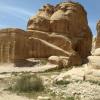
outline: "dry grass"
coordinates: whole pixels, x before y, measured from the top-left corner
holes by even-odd
[[[10,87],[9,89],[13,91],[22,92],[26,92],[39,91],[43,91],[44,89],[43,83],[41,79],[41,78],[34,74],[32,75],[28,73],[27,74],[23,74],[19,77],[21,78],[16,79],[15,84]]]

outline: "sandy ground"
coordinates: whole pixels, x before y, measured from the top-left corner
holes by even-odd
[[[73,95],[73,93],[79,93],[80,95],[81,100],[100,100],[100,95],[99,97],[100,90],[100,86],[96,84],[94,84],[87,82],[77,82],[79,83],[75,82],[77,83],[70,83],[67,87],[66,89],[64,86],[64,89],[56,87],[53,87],[53,91],[57,92],[59,96],[59,93],[64,93],[65,90],[65,95]],[[2,64],[4,65],[0,65],[0,81],[2,81],[1,79],[5,78],[9,78],[11,77],[11,73],[14,72],[41,72],[51,70],[57,69],[57,67],[59,66],[50,64],[44,65],[37,65],[33,67],[14,67],[13,64]],[[84,74],[89,75],[85,78],[93,79],[93,77],[97,77],[95,79],[97,78],[97,81],[100,76],[100,70],[96,70],[88,68],[88,66],[86,65],[82,66],[84,67],[80,67],[78,68],[74,67],[70,70],[69,71],[65,71],[56,76],[56,77],[56,81],[58,77],[58,80],[61,76],[61,79],[66,80],[67,76],[70,75],[72,79],[74,79],[83,80],[83,76],[86,75]],[[1,84],[2,82],[0,84],[0,100],[34,100],[23,96],[19,96],[16,94],[8,92],[3,90],[5,88],[4,84]],[[54,79],[50,79],[53,80],[55,79],[55,78],[52,78]],[[90,77],[91,75],[92,77],[92,78]]]
[[[14,67],[13,64],[2,64],[4,65],[0,65],[0,73],[7,72],[43,72],[48,70],[52,70],[57,68],[57,65],[50,64],[44,65],[36,65],[33,67]]]
[[[34,99],[30,99],[22,96],[18,96],[18,95],[5,92],[0,92],[0,100],[32,100]]]
[[[0,79],[7,78],[11,77],[11,73],[14,72],[41,72],[49,70],[54,69],[58,66],[49,64],[45,65],[37,65],[33,67],[14,67],[13,64],[4,64],[0,65]],[[4,85],[0,83],[0,100],[32,100],[34,99],[30,99],[26,97],[20,96],[19,96],[16,94],[10,93],[6,91],[3,91],[3,90],[5,86]],[[3,73],[8,73],[6,74],[1,74]]]
[[[30,99],[26,97],[22,96],[18,96],[17,94],[11,93],[7,91],[4,91],[5,87],[6,87],[5,84],[4,85],[1,81],[0,84],[0,100],[32,100],[34,99]],[[0,76],[1,79],[3,77],[1,76]],[[8,74],[8,76],[9,76],[9,75]]]
[[[40,66],[40,65],[32,67],[14,67],[13,64],[2,64],[4,65],[0,65],[0,73],[8,73],[6,74],[0,74],[0,77],[1,79],[6,77],[10,77],[12,75],[9,73],[14,72],[40,72],[45,71],[49,69],[55,68],[56,66],[57,65],[53,66],[55,65],[49,65],[51,64],[46,65],[42,66],[44,65]],[[13,94],[6,91],[3,91],[4,88],[5,87],[0,84],[1,85],[0,88],[0,100],[32,100],[34,99],[30,99],[22,96],[18,96],[17,94]]]

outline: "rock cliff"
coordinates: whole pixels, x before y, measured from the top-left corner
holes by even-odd
[[[93,68],[94,69],[100,69],[100,21],[98,21],[97,24],[96,28],[97,30],[97,35],[95,41],[95,46],[93,51],[94,51],[92,55],[93,56],[90,56],[88,57],[89,61],[89,66]]]
[[[97,23],[96,30],[97,28],[97,35],[96,40],[96,44],[95,48],[100,48],[100,19]]]
[[[19,59],[38,58],[47,58],[51,56],[64,56],[68,57],[68,64],[73,65],[78,65],[84,63],[84,61],[90,54],[92,43],[92,34],[90,29],[88,25],[87,16],[87,14],[83,6],[78,3],[70,2],[64,2],[59,4],[58,4],[55,6],[53,6],[49,4],[43,6],[43,8],[39,9],[39,11],[36,16],[32,16],[29,20],[27,26],[27,31],[24,31],[20,29],[11,29],[13,28],[4,29],[0,30],[0,62],[11,62]]]
[[[81,5],[77,3],[69,2],[65,2],[57,5],[56,6],[46,5],[40,10],[39,11],[37,15],[32,17],[29,19],[27,27],[28,31],[34,32],[32,33],[34,34],[33,36],[37,38],[40,38],[50,43],[59,47],[64,50],[69,52],[73,52],[79,55],[82,60],[86,59],[86,57],[90,55],[90,53],[92,45],[92,34],[90,29],[88,25],[87,18],[87,14],[85,10],[82,5]],[[55,40],[54,38],[55,36]]]

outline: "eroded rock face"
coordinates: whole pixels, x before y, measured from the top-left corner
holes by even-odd
[[[39,9],[39,11],[37,15],[36,16],[32,16],[29,20],[27,26],[28,26],[28,30],[36,30],[41,31],[50,32],[50,18],[54,12],[54,6],[53,6],[49,4],[45,5],[44,5],[42,9]]]
[[[100,48],[100,19],[97,23],[96,30],[97,28],[97,32],[96,43],[95,48]]]
[[[99,20],[96,27],[97,31],[97,36],[94,42],[95,44],[94,50],[93,51],[92,56],[89,56],[88,58],[89,62],[89,66],[94,69],[100,69],[100,22]]]
[[[74,52],[70,53],[56,46],[49,43],[48,42],[38,38],[33,37],[33,33],[24,31],[20,29],[7,28],[9,29],[4,29],[0,30],[0,61],[1,63],[10,62],[14,62],[20,60],[22,60],[30,58],[46,58],[50,56],[55,55],[70,56],[73,54],[74,56]]]
[[[62,68],[72,66],[73,65],[77,65],[75,66],[80,65],[81,65],[82,62],[81,61],[79,56],[77,54],[77,57],[73,56],[72,57],[58,56],[52,56],[48,58],[49,63],[53,64],[58,65],[58,68]],[[76,58],[76,59],[75,60],[75,58]],[[68,66],[68,65],[69,65],[70,66]]]
[[[65,3],[61,3],[55,6],[47,5],[42,8],[36,16],[30,18],[27,26],[28,31],[34,32],[33,33],[33,37],[39,38],[44,40],[49,43],[61,48],[62,49],[68,52],[73,52],[79,55],[81,59],[86,59],[86,57],[90,55],[90,53],[92,45],[92,34],[90,29],[88,25],[87,18],[87,14],[83,7],[83,6],[79,5],[81,4],[70,2],[63,2]],[[40,21],[37,21],[38,20]],[[44,20],[46,21],[43,21]]]
[[[4,63],[5,62],[9,62],[15,59],[24,59],[28,57],[29,56],[28,52],[30,48],[30,45],[28,43],[28,37],[30,36],[30,32],[28,35],[28,32],[26,32],[20,29],[14,29],[10,28],[8,29],[1,29],[0,32],[0,62]]]
[[[85,10],[84,9],[80,4],[71,2],[66,2],[53,6],[48,4],[42,7],[44,8],[40,9],[37,15],[30,18],[27,25],[27,31],[24,31],[20,29],[6,29],[0,30],[0,62],[6,62],[22,60],[30,58],[47,58],[51,56],[58,56],[58,59],[61,55],[63,59],[64,58],[69,58],[65,61],[71,66],[74,65],[78,65],[82,64],[82,63],[90,53],[92,42],[92,34],[88,25],[87,19],[87,15]]]

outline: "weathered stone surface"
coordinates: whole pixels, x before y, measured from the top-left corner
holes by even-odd
[[[96,27],[97,31],[96,44],[95,48],[100,48],[100,20],[99,20]]]
[[[90,56],[88,57],[89,63],[89,67],[93,68],[94,69],[100,69],[100,22],[99,20],[96,27],[97,31],[97,37],[95,38],[93,43],[96,45],[93,47],[92,56]]]
[[[83,7],[83,6],[79,5],[81,4],[70,2],[66,2],[56,5],[55,7],[50,5],[46,5],[46,6],[42,8],[36,16],[30,18],[28,22],[27,29],[32,32],[33,30],[33,37],[39,38],[44,40],[50,43],[51,44],[55,45],[68,52],[77,52],[82,59],[86,59],[86,57],[90,55],[90,53],[92,45],[92,34],[90,29],[88,25],[87,18],[87,14]],[[41,24],[42,22],[42,26]],[[46,21],[43,21],[44,20]]]
[[[94,50],[93,55],[96,56],[100,56],[100,48],[98,48]]]
[[[44,5],[42,9],[39,9],[39,11],[37,15],[30,18],[27,25],[28,26],[28,30],[32,30],[45,31],[49,32],[50,30],[50,20],[49,20],[54,11],[54,7],[52,5],[48,4],[46,5]]]
[[[49,62],[53,64],[59,65],[59,69],[61,67],[62,68],[68,66],[68,63],[69,57],[56,56],[52,56],[48,58]]]
[[[91,53],[94,53],[96,45],[96,37],[93,37],[92,42],[92,48]]]
[[[89,61],[89,66],[92,68],[96,69],[100,69],[100,56],[90,56],[88,57]]]
[[[32,33],[32,37],[41,39],[47,41],[49,43],[59,47],[64,50],[70,52],[75,52],[73,49],[73,45],[69,38],[62,35],[58,35],[48,34],[47,32],[33,31],[35,30],[31,31],[28,31]]]
[[[69,59],[65,61],[68,62],[68,65],[77,65],[82,64],[82,63],[90,53],[92,42],[92,34],[88,25],[87,19],[87,15],[85,10],[84,9],[80,4],[72,2],[64,2],[54,6],[48,4],[42,7],[44,8],[40,9],[37,15],[30,18],[27,25],[27,31],[24,31],[20,29],[6,29],[0,30],[0,61],[3,62],[15,61],[28,59],[29,58],[47,58],[51,56],[62,56]]]
[[[43,6],[41,10],[40,8],[39,11],[37,15],[43,17],[47,19],[50,19],[51,15],[55,12],[53,11],[55,10],[53,5],[47,4]]]
[[[37,99],[38,100],[51,100],[51,98],[49,97],[38,96]]]
[[[74,54],[73,52],[68,52],[55,45],[52,44],[44,40],[37,38],[33,37],[31,32],[26,32],[20,29],[15,29],[9,28],[11,29],[4,29],[0,30],[0,35],[1,33],[0,38],[0,60],[3,64],[3,62],[8,62],[21,60],[31,58],[48,58],[50,56],[55,55],[70,56]],[[54,37],[55,39],[57,38],[55,37]],[[58,38],[59,40],[59,37]]]
[[[50,24],[49,20],[40,16],[35,16],[37,17],[33,17],[29,20],[28,25],[28,29],[31,30],[45,31],[49,32],[50,30]]]
[[[88,57],[89,63],[88,65],[90,65],[88,66],[94,69],[100,69],[100,48],[96,48],[98,49],[95,49],[92,55],[93,56],[90,56]]]
[[[53,64],[59,65],[59,68],[67,67],[75,65],[81,65],[82,63],[80,58],[78,54],[77,57],[75,56],[70,57],[72,56],[68,57],[62,56],[52,56],[48,58],[48,61]],[[76,58],[76,59],[75,60],[75,58]]]
[[[4,29],[0,30],[0,61],[3,62],[9,62],[14,60],[14,61],[19,59],[20,60],[37,57],[37,58],[41,57],[39,58],[46,58],[53,55],[63,55],[70,56],[71,54],[69,52],[65,51],[62,49],[45,41],[44,40],[32,37],[32,34],[28,32],[26,32],[20,29],[15,29],[9,28],[11,29]]]
[[[30,48],[29,49],[29,45],[27,41],[29,39],[26,39],[30,36],[30,32],[29,34],[26,32],[20,29],[14,29],[10,28],[8,29],[1,29],[0,32],[0,62],[3,62],[1,63],[5,62],[9,62],[15,59],[24,59],[28,57],[29,56],[28,52]]]

